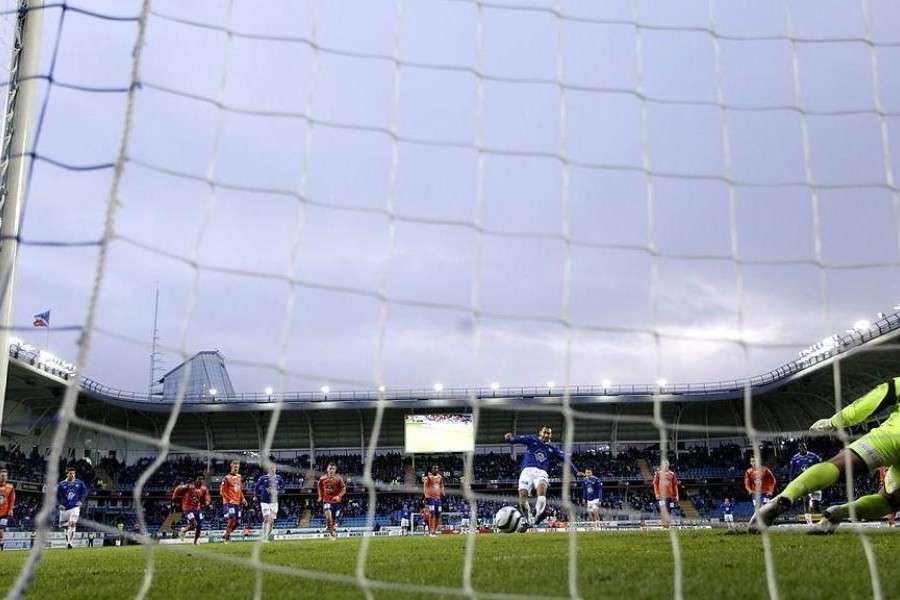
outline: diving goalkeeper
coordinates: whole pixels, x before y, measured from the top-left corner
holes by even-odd
[[[770,526],[779,515],[789,510],[794,501],[806,495],[833,485],[841,479],[848,468],[854,473],[861,473],[865,469],[874,474],[880,466],[889,466],[884,488],[878,493],[861,497],[852,503],[857,519],[876,519],[900,508],[900,403],[897,396],[897,378],[891,378],[868,392],[830,418],[818,420],[809,429],[815,433],[831,432],[843,427],[856,425],[883,411],[890,410],[886,420],[827,461],[812,465],[788,484],[782,492],[771,501],[757,510],[749,522],[749,532],[757,533]],[[821,532],[831,532],[849,514],[850,504],[827,508],[817,528]]]

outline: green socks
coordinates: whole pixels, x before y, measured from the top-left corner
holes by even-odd
[[[875,520],[891,512],[892,508],[888,500],[880,494],[876,493],[871,495],[864,496],[855,500],[852,504],[855,509],[855,515],[857,520]],[[844,504],[832,509],[832,514],[841,519],[850,518],[850,503]]]
[[[788,484],[780,496],[787,498],[793,502],[802,496],[828,487],[836,483],[840,477],[840,471],[837,466],[829,462],[813,465]],[[873,494],[858,498],[852,503],[857,519],[862,520],[870,520],[879,518],[889,513],[892,509],[889,501],[880,494]],[[849,518],[851,504],[847,503],[831,509],[833,515],[841,519]]]
[[[824,462],[813,465],[788,484],[780,496],[785,497],[793,502],[803,495],[826,488],[837,482],[840,476],[840,471],[837,466],[829,462]]]

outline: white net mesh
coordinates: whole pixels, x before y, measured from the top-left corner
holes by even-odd
[[[393,489],[419,493],[417,480],[391,489],[377,471],[380,456],[395,448],[402,412],[445,405],[474,414],[479,446],[499,445],[505,426],[526,434],[549,416],[567,453],[602,444],[659,441],[658,458],[679,454],[686,440],[747,439],[755,454],[785,421],[754,409],[753,377],[792,363],[796,350],[845,329],[861,316],[889,310],[900,296],[900,196],[895,180],[900,106],[900,10],[888,1],[848,3],[780,0],[743,6],[712,2],[396,2],[146,2],[67,3],[47,6],[42,65],[48,75],[40,100],[34,172],[23,222],[15,323],[53,305],[53,322],[33,342],[75,362],[93,392],[122,400],[166,405],[167,417],[104,419],[80,404],[77,379],[71,378],[53,428],[3,434],[49,448],[47,478],[74,449],[115,450],[128,461],[153,455],[132,489],[135,506],[175,454],[199,453],[206,462],[274,455],[282,471],[309,478],[319,454],[354,451],[361,458],[358,476],[370,527]],[[357,585],[367,597],[385,590],[489,597],[474,582],[477,535],[469,535],[457,587],[398,583],[371,577],[372,538],[361,538],[354,576],[286,567],[265,560],[261,543],[245,559],[209,550],[204,557],[254,567],[257,597],[264,596],[263,572]],[[192,396],[192,378],[211,386],[208,372],[191,362],[175,395],[162,398],[141,393],[151,353],[151,377],[214,348],[227,357],[231,378]],[[706,390],[742,392],[732,419],[680,420],[691,408],[673,404],[671,394]],[[317,408],[296,418],[298,401],[337,402],[368,400],[355,424]],[[452,493],[474,508],[497,494],[474,488],[476,452],[460,462],[463,483]],[[598,397],[641,396],[645,404],[596,413],[576,402],[581,384]],[[581,597],[576,531],[569,528],[567,588],[540,590],[550,596]],[[244,402],[244,425],[188,407],[188,403]],[[553,503],[563,516],[577,517],[569,474],[562,473]],[[684,595],[681,535],[671,528],[674,597]],[[766,579],[771,598],[780,595],[770,540],[764,535]],[[141,598],[154,585],[155,546],[148,544]],[[42,556],[39,543],[16,585],[21,591]],[[881,592],[873,551],[862,535],[876,598]],[[162,298],[151,349],[147,341],[157,284]],[[836,369],[835,392],[817,411],[840,407],[841,372]],[[139,540],[148,541],[148,520],[138,510]],[[804,413],[784,435],[806,429]],[[397,399],[423,399],[397,411]],[[287,459],[310,454],[309,465]]]

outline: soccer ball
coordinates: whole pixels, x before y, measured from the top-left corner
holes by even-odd
[[[516,507],[510,506],[504,506],[494,515],[494,524],[499,531],[505,533],[512,533],[516,531],[523,516]]]

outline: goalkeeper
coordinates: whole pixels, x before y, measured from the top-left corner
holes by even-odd
[[[861,497],[852,503],[857,519],[876,519],[900,508],[900,423],[900,403],[897,396],[897,378],[891,378],[868,392],[830,418],[817,421],[810,428],[810,432],[821,433],[835,431],[840,428],[859,424],[880,412],[891,409],[887,419],[826,462],[814,464],[789,483],[781,493],[754,514],[749,523],[750,533],[758,533],[768,527],[799,498],[832,485],[841,479],[848,468],[854,473],[861,473],[865,469],[874,474],[880,466],[889,466],[884,488],[878,493]],[[826,509],[818,526],[820,532],[831,532],[849,512],[850,503]]]

